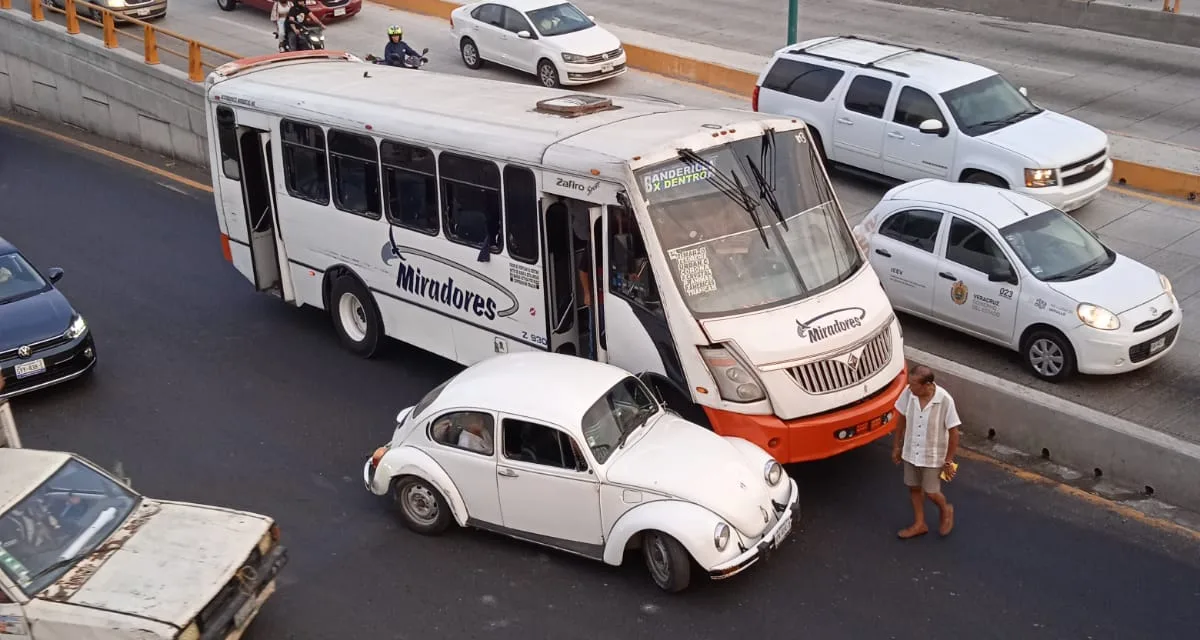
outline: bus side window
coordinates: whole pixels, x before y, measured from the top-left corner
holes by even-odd
[[[322,205],[328,205],[330,201],[330,192],[324,131],[318,126],[300,123],[284,119],[281,123],[282,150],[286,188],[291,196]]]
[[[383,140],[380,146],[381,157],[384,171],[384,185],[386,212],[390,222],[395,225],[429,235],[436,236],[440,229],[437,188],[436,162],[434,154],[429,149],[388,140]]]
[[[504,186],[506,240],[509,254],[513,259],[530,264],[537,263],[539,255],[539,229],[538,202],[536,182],[533,172],[526,168],[515,165],[506,165],[503,172]]]
[[[381,217],[381,202],[379,178],[379,158],[375,140],[371,137],[334,130],[329,130],[328,141],[335,207],[340,210],[377,220]]]
[[[503,245],[501,231],[500,173],[497,164],[489,161],[442,151],[438,158],[443,213],[446,235],[454,242],[481,249],[486,242],[491,253],[499,253]],[[481,261],[487,256],[481,251]]]
[[[229,108],[224,106],[218,106],[216,110],[218,133],[218,138],[223,172],[227,179],[240,180],[240,157],[238,147],[235,116],[233,111]]]
[[[609,221],[608,245],[610,278],[609,288],[611,292],[642,307],[660,317],[664,317],[661,302],[642,236],[632,211],[626,207],[610,205],[608,209]]]

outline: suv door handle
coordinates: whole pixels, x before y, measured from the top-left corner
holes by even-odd
[[[518,477],[518,475],[515,471],[506,468],[498,469],[498,475],[506,477]]]
[[[891,258],[891,253],[883,249],[875,249],[875,253],[882,256]]]
[[[901,134],[897,132],[892,131],[887,133],[888,137],[892,137],[891,138],[903,140],[906,137]]]
[[[849,125],[853,125],[854,123],[852,120],[844,117],[839,117],[841,118],[837,118],[837,122],[843,124]]]
[[[957,278],[952,274],[948,272],[941,272],[940,271],[939,276],[945,279],[952,280],[957,280]]]

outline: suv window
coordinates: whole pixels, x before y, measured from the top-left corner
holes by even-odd
[[[957,217],[952,220],[946,252],[946,259],[986,274],[1003,265],[1011,266],[1007,258],[996,242],[983,230],[973,224]]]
[[[886,220],[879,230],[880,234],[931,253],[933,252],[943,213],[925,210],[910,210],[895,214]]]
[[[853,80],[848,89],[844,99],[844,105],[846,109],[872,117],[881,118],[892,86],[891,82],[873,77],[860,75]]]
[[[909,87],[904,87],[899,94],[894,116],[894,122],[908,127],[917,128],[924,120],[935,119],[945,122],[938,106],[931,96],[920,90]]]
[[[509,418],[504,418],[502,422],[503,444],[504,458],[553,467],[581,471],[587,470],[587,463],[576,443],[570,436],[556,429],[527,421]]]
[[[768,89],[786,93],[798,97],[819,102],[824,101],[844,75],[843,71],[800,61],[779,58],[763,80],[762,87]]]

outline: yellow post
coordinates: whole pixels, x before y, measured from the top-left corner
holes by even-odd
[[[6,10],[11,9],[11,0],[0,0],[0,9]]]
[[[188,53],[188,59],[189,79],[194,82],[202,82],[204,79],[202,59],[202,50],[199,42],[189,39],[188,44],[189,55]]]
[[[45,20],[41,0],[30,0],[31,4],[30,8],[31,20],[40,22]]]
[[[68,33],[74,35],[80,32],[78,17],[75,4],[75,0],[65,0],[66,29]],[[31,0],[31,2],[36,2],[39,0]]]
[[[108,11],[102,12],[103,35],[104,43],[107,48],[115,48],[119,46],[117,34],[115,27],[115,20],[113,14]]]
[[[158,50],[156,40],[156,34],[154,28],[147,24],[144,28],[144,56],[146,64],[155,65],[160,63],[158,54]]]

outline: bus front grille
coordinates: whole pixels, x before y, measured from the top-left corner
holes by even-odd
[[[866,340],[828,358],[787,369],[788,373],[798,385],[811,395],[829,394],[849,388],[871,378],[888,364],[892,357],[892,344],[890,330],[891,322],[888,322],[875,334]]]

